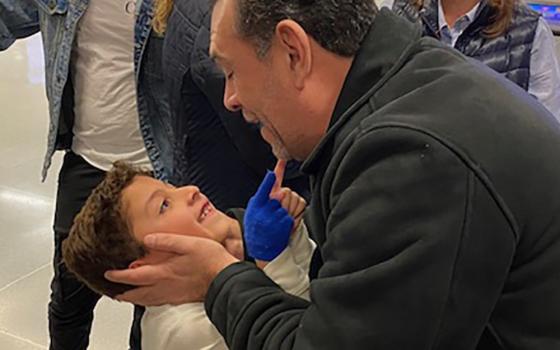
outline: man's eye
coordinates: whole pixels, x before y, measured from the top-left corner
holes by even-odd
[[[233,72],[226,74],[226,78],[227,80],[231,80],[231,79],[233,76]]]
[[[169,206],[169,202],[167,200],[163,200],[163,201],[160,206],[159,213],[162,214],[167,210]]]

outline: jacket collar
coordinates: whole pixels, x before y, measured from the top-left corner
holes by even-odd
[[[377,15],[368,33],[364,39],[353,61],[340,93],[326,134],[307,159],[302,166],[302,171],[309,174],[315,173],[318,169],[323,155],[331,146],[331,142],[338,131],[362,104],[363,100],[368,98],[375,91],[402,66],[410,48],[422,36],[420,27],[394,14],[386,8],[382,8]]]

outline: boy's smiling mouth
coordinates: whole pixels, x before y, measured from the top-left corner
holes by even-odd
[[[203,206],[202,206],[198,220],[200,222],[204,221],[207,217],[211,215],[215,212],[214,208],[210,202],[208,201],[207,200]]]

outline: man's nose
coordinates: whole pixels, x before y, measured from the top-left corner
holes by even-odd
[[[224,106],[229,110],[233,112],[235,112],[241,110],[241,105],[237,97],[237,93],[236,93],[234,88],[230,82],[226,81],[224,95]]]
[[[190,205],[194,204],[199,197],[200,193],[200,189],[196,186],[189,185],[191,186],[184,186],[177,189],[177,194]]]

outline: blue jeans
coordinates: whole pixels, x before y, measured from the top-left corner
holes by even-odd
[[[73,274],[68,271],[62,260],[62,242],[68,236],[74,217],[80,210],[91,192],[104,178],[105,172],[90,165],[81,157],[71,152],[67,152],[64,158],[62,169],[59,174],[54,223],[55,242],[54,249],[54,275],[51,285],[51,293],[48,311],[50,342],[50,350],[86,350],[89,343],[89,339],[93,318],[93,311],[100,296],[76,279]],[[140,326],[141,310],[136,310],[133,325],[131,332],[130,345],[132,350],[140,350]]]

